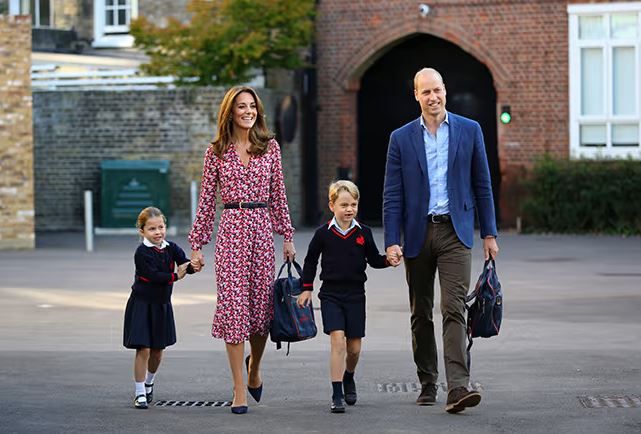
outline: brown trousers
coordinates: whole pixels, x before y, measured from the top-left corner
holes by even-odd
[[[469,371],[467,367],[465,298],[470,284],[471,264],[471,250],[462,244],[458,238],[451,223],[429,223],[423,249],[416,258],[405,258],[406,276],[409,289],[413,354],[419,380],[423,385],[427,383],[437,383],[438,373],[437,350],[434,331],[433,315],[435,274],[437,269],[441,291],[441,307],[443,326],[443,337],[444,359],[448,390],[462,386],[467,387],[469,382]]]

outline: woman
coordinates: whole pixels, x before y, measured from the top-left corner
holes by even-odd
[[[205,153],[202,185],[197,213],[189,238],[192,247],[191,264],[197,270],[205,264],[201,248],[210,241],[214,225],[217,188],[224,204],[216,238],[215,263],[217,290],[217,304],[212,327],[212,336],[225,340],[234,388],[234,396],[231,409],[234,414],[247,413],[247,396],[243,379],[244,342],[250,340],[250,354],[245,361],[248,371],[247,389],[258,403],[262,392],[260,365],[273,315],[272,285],[275,271],[273,231],[284,236],[284,259],[293,261],[295,256],[293,237],[294,229],[291,224],[284,185],[279,145],[266,127],[263,105],[253,88],[238,86],[230,89],[223,98],[218,115],[218,129],[215,139]]]

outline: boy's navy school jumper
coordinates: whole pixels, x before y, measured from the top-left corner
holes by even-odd
[[[334,330],[344,330],[347,337],[363,337],[365,326],[365,282],[367,278],[365,271],[368,264],[374,268],[384,268],[389,266],[386,256],[379,253],[370,228],[357,222],[345,235],[329,222],[317,229],[309,245],[303,268],[303,290],[313,290],[313,283],[316,275],[318,260],[321,256],[321,270],[320,277],[322,284],[319,293],[324,332],[328,334]]]
[[[176,244],[170,241],[164,241],[162,249],[152,245],[148,242],[143,242],[137,249],[134,256],[135,266],[135,278],[125,312],[123,345],[128,348],[145,348],[162,349],[176,343],[176,333],[171,298],[173,283],[179,278],[174,270],[176,266],[189,262],[183,250]],[[190,274],[195,273],[190,264],[186,272]]]

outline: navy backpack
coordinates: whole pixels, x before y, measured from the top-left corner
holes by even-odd
[[[503,295],[497,273],[494,259],[490,257],[485,263],[483,270],[473,291],[466,296],[467,322],[467,332],[469,343],[467,348],[468,358],[468,367],[470,364],[470,350],[472,346],[474,337],[491,337],[499,334],[503,313]]]
[[[289,343],[306,340],[315,337],[317,333],[317,328],[314,319],[313,310],[311,301],[306,307],[299,307],[297,303],[297,296],[301,294],[302,284],[302,271],[300,265],[294,261],[293,264],[299,276],[298,278],[292,277],[291,267],[292,263],[289,261],[282,265],[273,286],[274,292],[274,317],[270,331],[270,339],[277,344],[277,349],[281,349],[281,342],[288,342],[287,355],[289,354]],[[287,276],[281,278],[282,271],[287,264]]]

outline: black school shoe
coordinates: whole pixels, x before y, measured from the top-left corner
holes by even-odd
[[[332,413],[345,413],[345,406],[342,398],[332,398],[332,403],[330,409]]]
[[[350,381],[343,381],[343,386],[345,401],[346,404],[352,406],[357,402],[357,395],[355,382],[353,379]]]
[[[153,388],[154,384],[146,384],[145,382],[145,388],[151,388],[150,392],[148,393],[146,393],[146,400],[148,404],[151,404],[153,400]]]
[[[134,407],[138,409],[148,409],[148,405],[147,402],[146,397],[144,394],[140,394],[135,397],[134,402]]]

